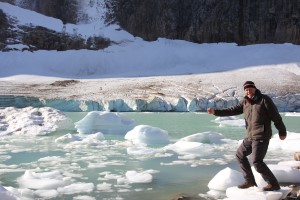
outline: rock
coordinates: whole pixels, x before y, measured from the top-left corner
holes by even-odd
[[[293,189],[287,196],[284,200],[300,200],[300,187],[295,185],[290,185],[289,187]]]
[[[179,194],[177,195],[173,198],[170,200],[204,200],[204,198],[198,197],[192,197],[186,194]]]
[[[300,152],[295,152],[294,155],[294,160],[299,161],[300,161]]]
[[[56,81],[50,84],[50,85],[55,86],[60,86],[65,87],[71,84],[75,84],[81,82],[77,80],[64,80],[62,81]]]
[[[6,48],[7,45],[12,45],[21,44],[27,46],[24,50],[34,51],[39,50],[55,50],[59,51],[84,49],[95,50],[103,49],[111,45],[111,41],[109,39],[98,36],[92,36],[86,39],[82,36],[75,33],[69,34],[62,32],[58,32],[39,26],[23,25],[19,25],[11,19],[9,19],[0,9],[0,50],[5,51],[18,50]],[[14,29],[17,31],[12,31]]]

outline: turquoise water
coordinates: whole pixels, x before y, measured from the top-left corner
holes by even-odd
[[[17,179],[24,174],[25,169],[40,172],[59,170],[65,178],[71,176],[74,183],[93,183],[95,187],[92,192],[84,192],[73,194],[60,194],[52,198],[47,198],[52,200],[69,199],[79,196],[88,196],[97,199],[129,199],[127,200],[153,199],[160,200],[171,199],[178,194],[183,193],[196,196],[200,193],[206,193],[208,189],[207,185],[217,172],[227,167],[239,170],[233,156],[236,148],[235,146],[231,147],[225,146],[223,152],[213,153],[208,156],[193,158],[189,160],[180,158],[175,152],[169,152],[168,156],[163,155],[157,156],[151,155],[128,155],[124,135],[114,135],[106,136],[106,143],[101,143],[101,145],[85,145],[68,147],[67,144],[63,145],[55,143],[54,140],[59,137],[68,133],[77,133],[72,122],[70,126],[62,128],[48,136],[31,137],[21,136],[8,136],[0,139],[0,177],[1,185],[20,188]],[[192,134],[204,132],[213,132],[222,133],[226,139],[230,139],[235,141],[243,138],[245,131],[244,127],[226,126],[221,126],[213,121],[217,117],[204,113],[122,113],[135,120],[136,125],[144,124],[154,126],[168,131],[173,143],[179,139]],[[117,176],[123,176],[129,170],[143,171],[152,169],[158,172],[153,174],[153,181],[150,183],[139,183],[124,185],[117,183],[117,179],[104,177],[104,172]],[[293,132],[300,133],[299,117],[289,117],[282,115],[288,131]],[[76,123],[88,113],[65,113]],[[111,185],[111,191],[104,191],[97,189],[97,185],[105,182]],[[59,161],[55,162],[55,160],[45,162],[40,159],[54,156],[58,156]],[[274,156],[278,159],[290,159],[284,154],[276,153]],[[36,196],[32,199],[41,199]],[[197,163],[193,165],[188,162]],[[98,166],[105,163],[105,166]],[[218,146],[216,150],[220,150]],[[270,160],[274,159],[270,156]]]

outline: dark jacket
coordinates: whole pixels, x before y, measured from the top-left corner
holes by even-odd
[[[275,126],[278,131],[279,135],[286,136],[286,128],[278,111],[277,108],[269,96],[263,94],[257,89],[254,97],[250,100],[247,96],[241,101],[239,105],[230,108],[219,110],[215,110],[215,116],[227,116],[238,115],[244,113],[245,123],[246,123],[247,135],[246,137],[250,139],[271,139],[272,135],[271,121],[273,121]]]

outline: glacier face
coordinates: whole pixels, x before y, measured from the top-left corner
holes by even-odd
[[[239,98],[215,99],[205,99],[200,98],[188,99],[181,97],[168,101],[159,97],[155,97],[149,100],[143,99],[137,99],[133,100],[129,99],[119,99],[102,101],[84,100],[62,99],[47,99],[34,97],[16,96],[0,96],[0,107],[8,107],[13,106],[18,108],[22,108],[30,106],[35,107],[51,107],[64,112],[81,112],[100,111],[123,112],[205,112],[208,107],[216,108],[219,109],[233,106],[239,104]],[[280,112],[300,112],[300,95],[287,95],[285,96],[278,96],[272,98],[277,107]]]

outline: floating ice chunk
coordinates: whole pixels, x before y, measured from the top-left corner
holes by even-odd
[[[20,109],[11,107],[6,107],[8,108],[1,109],[0,118],[0,135],[9,135],[13,134],[22,135],[46,135],[56,130],[60,126],[70,123],[70,121],[63,113],[58,110],[51,108],[47,107],[39,108],[28,107]]]
[[[225,138],[224,137],[223,134],[219,133],[209,132],[201,132],[203,133],[199,133],[191,135],[188,136],[180,139],[181,141],[196,142],[204,143],[209,144],[217,144],[224,143],[220,140]]]
[[[291,188],[285,187],[281,187],[281,190],[268,192],[263,192],[262,189],[263,186],[260,186],[258,182],[258,178],[255,176],[256,181],[259,187],[251,187],[247,189],[240,189],[235,187],[244,181],[242,173],[234,170],[227,167],[216,174],[213,178],[209,183],[208,186],[210,190],[207,194],[216,198],[220,198],[222,195],[221,191],[226,191],[226,196],[229,197],[224,199],[229,200],[238,200],[242,199],[249,200],[277,200],[284,199],[291,190]]]
[[[300,183],[300,170],[293,168],[289,166],[279,165],[268,165],[269,168],[273,173],[277,179],[279,183]],[[252,170],[255,177],[256,183],[257,183],[259,187],[263,187],[267,185],[267,184],[263,179],[259,173],[252,167]]]
[[[241,184],[244,181],[242,173],[239,172],[228,167],[219,172],[212,178],[208,184],[209,189],[212,190],[223,191],[225,192],[227,188]]]
[[[63,176],[61,175],[59,171],[55,171],[49,172],[38,173],[27,170],[28,171],[25,171],[24,175],[19,178],[18,177],[18,182],[21,188],[40,189],[55,189],[59,187],[63,186],[66,184],[64,180],[63,181]]]
[[[146,125],[139,125],[130,131],[125,135],[125,139],[132,141],[134,144],[149,145],[168,144],[170,141],[169,137],[168,132],[159,128]]]
[[[113,191],[112,188],[112,184],[109,184],[105,182],[101,184],[98,184],[97,186],[97,190],[107,192],[112,192]]]
[[[163,148],[165,151],[170,150],[175,152],[178,154],[186,155],[187,154],[191,154],[197,156],[207,156],[213,154],[215,149],[212,145],[200,143],[198,142],[191,142],[179,140],[176,143],[168,145]]]
[[[226,190],[226,196],[229,197],[225,199],[228,200],[238,200],[242,199],[249,200],[278,200],[285,199],[285,198],[287,195],[292,189],[287,187],[281,187],[281,190],[276,191],[264,192],[263,193],[262,188],[254,187],[249,188],[245,189],[240,189],[236,187],[231,187]]]
[[[98,144],[98,142],[105,139],[104,135],[102,133],[98,132],[98,133],[86,135],[76,134],[71,134],[69,133],[60,137],[59,137],[56,139],[55,140],[56,143],[70,143],[75,142],[85,144]]]
[[[34,191],[34,195],[39,197],[43,199],[48,199],[53,198],[59,195],[59,194],[56,189],[51,189],[53,190],[38,190]]]
[[[126,177],[128,181],[128,182],[133,183],[148,183],[152,182],[153,177],[152,176],[150,173],[144,172],[131,171],[127,171],[126,173]]]
[[[289,112],[285,114],[285,116],[296,117],[300,117],[300,113],[296,112]]]
[[[79,195],[81,196],[79,196],[73,197],[73,200],[96,200],[96,198],[89,196],[84,195],[86,196]]]
[[[75,141],[79,141],[82,139],[77,135],[68,133],[68,134],[62,136],[57,138],[56,140],[55,138],[55,142],[58,143],[69,143]]]
[[[79,121],[75,123],[75,127],[79,133],[84,134],[91,134],[99,132],[101,132],[105,134],[115,133],[124,134],[133,128],[135,124],[135,121],[129,118],[124,115],[119,113],[115,113],[96,111],[92,111],[87,114],[84,118]]]
[[[280,140],[278,134],[273,135],[273,136],[271,139],[269,147],[270,150],[282,150],[292,152],[296,152],[300,151],[300,135],[299,133],[287,132],[287,136],[285,140]]]
[[[231,116],[227,117],[218,117],[214,120],[215,122],[220,124],[221,125],[229,125],[234,126],[243,127],[245,126],[245,122],[244,119],[241,119],[235,116]]]
[[[211,190],[207,192],[207,195],[200,195],[198,196],[203,196],[203,198],[208,199],[205,197],[209,196],[207,197],[212,197],[214,199],[222,199],[226,197],[226,195],[224,191]]]
[[[132,155],[139,155],[152,156],[156,154],[164,152],[161,150],[163,149],[148,148],[150,147],[144,146],[133,146],[135,147],[131,147],[127,148],[127,154]]]
[[[3,200],[21,200],[21,199],[17,197],[12,193],[6,189],[2,186],[0,184],[0,199]]]
[[[300,165],[300,161],[297,161],[293,160],[291,161],[283,161],[278,163],[278,165],[289,166],[295,168],[295,167],[299,167]],[[299,178],[300,180],[300,177]]]
[[[64,187],[61,187],[57,188],[57,190],[59,193],[66,194],[74,194],[84,192],[89,192],[93,191],[94,187],[94,184],[92,183],[74,183],[69,185],[68,185]]]

